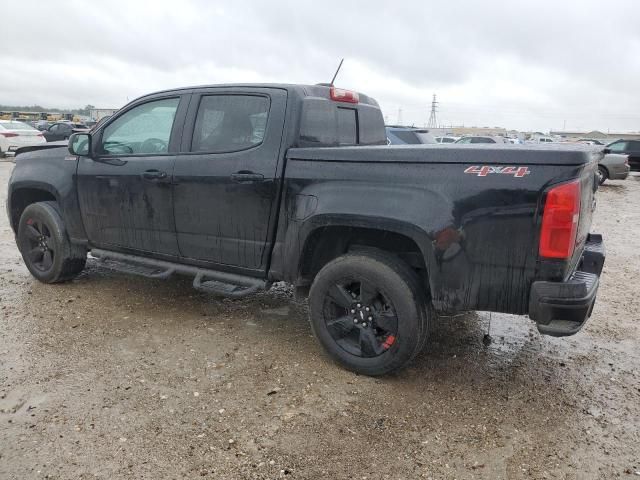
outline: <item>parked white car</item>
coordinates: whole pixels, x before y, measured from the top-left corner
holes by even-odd
[[[535,137],[530,139],[526,141],[526,143],[531,144],[540,144],[557,143],[556,139],[552,137],[542,136],[538,136],[540,137]]]
[[[7,156],[14,156],[17,149],[21,147],[38,145],[47,143],[42,133],[38,130],[25,123],[17,121],[0,120],[0,158]]]

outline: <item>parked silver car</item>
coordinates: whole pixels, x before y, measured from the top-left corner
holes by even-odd
[[[628,159],[628,155],[620,154],[610,153],[605,155],[598,165],[598,176],[599,184],[602,185],[607,179],[616,180],[623,180],[627,178],[630,170]]]
[[[455,144],[500,144],[511,143],[503,137],[499,136],[465,136],[455,141]]]

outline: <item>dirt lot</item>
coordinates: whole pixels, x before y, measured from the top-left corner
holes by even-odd
[[[486,312],[441,320],[427,348],[412,367],[397,375],[380,379],[365,378],[342,370],[326,358],[310,334],[305,304],[295,302],[286,286],[243,300],[221,300],[193,291],[186,279],[155,281],[113,273],[92,263],[78,279],[65,285],[45,286],[32,279],[23,265],[4,214],[7,181],[12,165],[0,162],[0,195],[3,213],[0,217],[0,479],[64,478],[145,479],[200,478],[352,478],[356,479],[465,478],[640,478],[640,292],[640,208],[640,176],[602,187],[593,231],[604,233],[608,254],[598,302],[588,326],[577,336],[566,339],[541,337],[527,318],[493,314],[491,324],[493,344],[482,344],[490,316]]]

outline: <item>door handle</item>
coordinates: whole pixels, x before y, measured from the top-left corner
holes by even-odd
[[[242,183],[240,184],[249,183],[256,183],[264,181],[264,175],[260,174],[257,174],[253,172],[245,171],[240,171],[231,175],[231,180],[237,183]]]
[[[148,170],[142,173],[142,175],[143,179],[148,180],[159,180],[166,179],[167,177],[167,173],[163,171],[159,171],[154,169],[150,170]]]

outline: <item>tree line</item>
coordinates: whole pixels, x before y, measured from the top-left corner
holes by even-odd
[[[18,106],[0,105],[0,111],[7,112],[37,112],[60,113],[66,113],[73,114],[89,116],[91,110],[95,108],[93,105],[88,104],[84,108],[78,109],[70,109],[48,108],[43,107],[39,105],[23,106]]]

